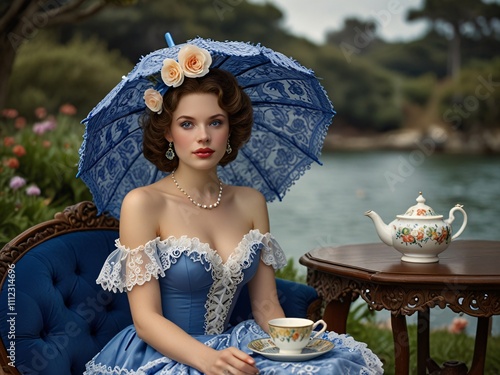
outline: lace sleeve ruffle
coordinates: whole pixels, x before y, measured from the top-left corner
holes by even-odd
[[[142,285],[153,277],[158,278],[165,275],[158,255],[157,246],[157,239],[148,242],[143,246],[133,249],[127,248],[121,244],[119,240],[116,240],[116,248],[107,258],[96,281],[103,289],[115,292],[119,291],[122,292],[125,290],[130,291],[136,285]]]
[[[266,265],[270,265],[276,270],[283,268],[287,263],[286,257],[284,252],[281,247],[276,240],[269,232],[263,235],[262,241],[263,247],[261,253],[261,259]]]

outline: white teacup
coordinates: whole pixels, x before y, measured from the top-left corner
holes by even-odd
[[[311,338],[316,338],[321,334],[326,331],[327,325],[322,319],[314,322],[312,320],[300,318],[279,318],[268,321],[270,335],[274,343],[279,349],[280,353],[285,354],[300,354],[303,348],[307,345]],[[311,331],[321,324],[323,325],[322,329],[316,333],[313,337],[311,337]]]

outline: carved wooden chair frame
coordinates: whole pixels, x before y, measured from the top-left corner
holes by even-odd
[[[85,230],[118,230],[119,226],[118,220],[106,215],[97,216],[97,209],[93,202],[83,201],[74,205],[66,207],[63,211],[55,214],[54,219],[35,225],[19,235],[6,244],[0,251],[0,288],[4,285],[11,265],[16,263],[20,259],[32,248],[52,238],[63,234]],[[9,375],[19,375],[19,372],[13,367],[8,365],[7,355],[7,351],[3,343],[0,339],[0,375],[4,374]]]

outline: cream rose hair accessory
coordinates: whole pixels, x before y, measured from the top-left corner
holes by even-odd
[[[144,96],[144,100],[147,107],[152,111],[158,113],[156,114],[161,114],[163,107],[163,98],[160,92],[154,89],[150,88],[145,91]]]
[[[160,74],[163,82],[167,87],[177,87],[183,84],[185,77],[194,78],[202,77],[208,73],[212,60],[210,53],[205,49],[189,44],[184,46],[179,50],[178,57],[178,61],[170,58],[164,59]],[[150,88],[145,91],[144,96],[144,100],[147,107],[152,111],[160,115],[163,108],[163,96],[159,91]]]

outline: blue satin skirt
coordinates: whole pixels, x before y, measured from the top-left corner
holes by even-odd
[[[333,332],[326,332],[320,337],[334,343],[334,348],[321,356],[303,362],[281,362],[269,359],[259,354],[253,353],[247,346],[251,341],[268,336],[253,320],[248,320],[219,335],[194,335],[195,338],[206,345],[219,350],[232,346],[252,355],[255,360],[261,375],[270,374],[276,375],[281,374],[309,374],[330,375],[359,374],[368,375],[383,374],[382,363],[364,343],[357,342],[350,336],[337,334]],[[123,330],[108,343],[87,365],[84,375],[138,375],[191,374],[202,375],[198,370],[172,360],[162,355],[138,337],[133,324]]]

